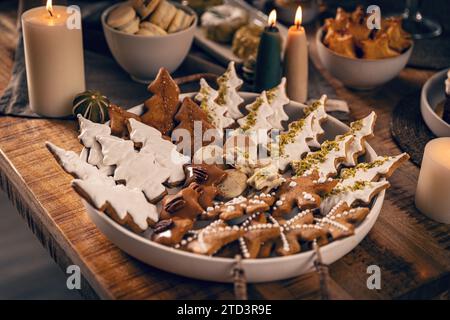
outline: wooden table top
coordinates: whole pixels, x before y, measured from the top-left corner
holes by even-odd
[[[146,265],[132,258],[113,245],[95,226],[88,218],[79,197],[70,187],[71,176],[65,174],[45,147],[44,142],[48,140],[64,148],[79,151],[81,147],[77,139],[77,130],[75,121],[32,119],[0,116],[0,187],[5,191],[31,229],[57,263],[65,270],[68,265],[75,264],[81,268],[83,279],[81,293],[88,298],[142,299],[233,299],[233,285],[193,280],[164,272]],[[330,284],[334,298],[376,299],[397,298],[435,298],[450,289],[450,226],[431,221],[418,212],[414,205],[414,195],[419,169],[409,161],[399,169],[390,180],[391,184],[378,220],[368,236],[351,252],[330,266]],[[379,89],[365,92],[350,91],[333,79],[319,66],[320,70],[335,88],[340,98],[348,101],[354,118],[360,118],[375,110],[378,116],[374,138],[369,141],[378,154],[394,155],[401,152],[391,138],[389,127],[392,109],[402,97],[419,89],[433,72],[407,68],[394,80]],[[313,273],[287,280],[248,286],[249,298],[264,299],[316,299],[320,297],[318,276]],[[15,34],[14,24],[2,19],[2,27],[9,30],[0,42],[0,92],[5,88],[11,72]],[[367,266],[376,264],[381,268],[381,290],[369,290],[366,285],[367,277]],[[315,49],[312,41],[312,58],[317,65]]]

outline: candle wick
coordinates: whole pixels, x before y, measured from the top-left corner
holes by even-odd
[[[53,16],[52,10],[48,10],[49,13],[52,18]]]

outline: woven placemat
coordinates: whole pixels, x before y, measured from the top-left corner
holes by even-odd
[[[393,111],[391,125],[391,133],[399,148],[410,155],[411,159],[417,166],[421,165],[424,150],[426,143],[432,139],[436,138],[434,134],[427,127],[422,117],[420,110],[420,92],[416,92],[403,98],[397,105]]]

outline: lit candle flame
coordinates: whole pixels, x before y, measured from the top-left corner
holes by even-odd
[[[46,8],[49,13],[52,18],[53,16],[53,11],[52,0],[47,0],[46,4]]]
[[[297,28],[299,28],[302,22],[302,10],[301,6],[298,6],[297,11],[296,9],[295,20],[295,24]]]
[[[275,27],[277,18],[277,14],[275,9],[274,9],[270,12],[269,16],[268,21],[269,26],[271,27]]]

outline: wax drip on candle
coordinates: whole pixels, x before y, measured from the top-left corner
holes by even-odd
[[[302,10],[301,6],[298,6],[297,11],[296,9],[295,20],[295,25],[297,29],[300,29],[302,21]]]
[[[53,13],[52,0],[47,0],[46,7],[46,8],[49,13],[51,17],[53,17]]]

